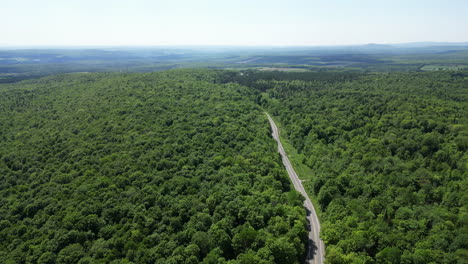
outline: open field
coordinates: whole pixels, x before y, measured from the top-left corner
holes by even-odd
[[[443,70],[461,70],[468,69],[468,65],[426,65],[421,68],[421,70],[426,71]]]
[[[305,72],[309,71],[308,69],[298,68],[291,68],[269,67],[264,67],[262,68],[256,68],[260,71],[276,71],[293,72]]]

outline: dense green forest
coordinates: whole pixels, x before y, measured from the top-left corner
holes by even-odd
[[[263,111],[255,102],[258,92],[235,83],[226,83],[218,70],[179,70],[146,74],[65,74],[0,86],[0,263],[280,263],[299,263],[304,258],[307,240],[307,225],[300,195],[294,191],[284,170]]]
[[[307,239],[307,225],[301,196],[292,190],[263,111],[268,111],[281,126],[282,134],[303,157],[299,162],[310,168],[311,174],[302,176],[307,190],[319,206],[327,263],[468,263],[468,72],[443,71],[402,73],[314,72],[280,72],[200,70],[174,70],[157,73],[93,73],[65,74],[0,85],[0,263],[301,263],[305,256]]]
[[[305,182],[309,193],[315,195],[321,209],[322,237],[326,246],[326,259],[330,263],[468,263],[468,154],[468,81],[462,72],[400,73],[336,76],[325,74],[315,77],[305,73],[281,73],[273,74],[249,72],[241,81],[265,93],[260,100],[263,106],[276,116],[284,128],[283,134],[304,157],[301,162],[310,167],[314,175],[301,175],[310,181]]]

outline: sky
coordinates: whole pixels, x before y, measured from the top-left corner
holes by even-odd
[[[345,45],[375,43],[401,43],[427,41],[446,42],[468,42],[468,0],[273,0],[76,0],[0,0],[0,46],[62,46],[101,45],[105,46],[204,45],[260,46],[300,46]]]

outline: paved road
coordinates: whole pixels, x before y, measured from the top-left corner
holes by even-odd
[[[320,264],[324,263],[325,256],[324,249],[325,248],[323,242],[319,237],[320,231],[320,224],[316,213],[312,203],[305,190],[303,186],[301,181],[294,170],[292,165],[287,156],[281,143],[279,136],[279,131],[274,121],[267,112],[266,114],[269,120],[272,130],[272,135],[274,139],[278,142],[278,151],[282,157],[283,163],[296,190],[300,192],[305,198],[304,205],[307,211],[307,219],[309,223],[309,240],[308,251],[305,263],[312,264]]]

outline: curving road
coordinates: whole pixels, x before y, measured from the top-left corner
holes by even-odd
[[[272,135],[274,139],[278,142],[278,151],[282,157],[283,163],[294,186],[296,190],[300,192],[305,198],[304,205],[306,209],[307,213],[307,219],[309,223],[309,242],[307,255],[305,263],[312,264],[320,264],[324,263],[325,255],[324,250],[324,246],[323,242],[320,238],[320,224],[316,213],[312,203],[305,190],[303,186],[301,181],[294,170],[292,165],[287,156],[286,152],[285,152],[279,137],[279,131],[274,121],[269,114],[265,112],[269,120],[272,130]]]

